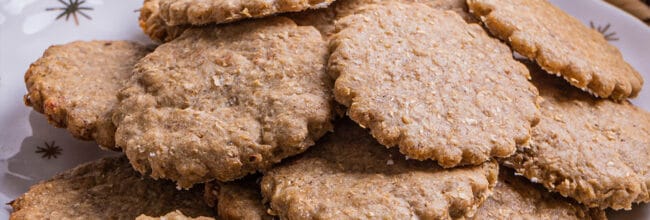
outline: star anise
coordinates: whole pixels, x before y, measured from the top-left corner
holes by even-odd
[[[39,154],[43,154],[40,156],[47,159],[56,158],[62,153],[62,149],[58,146],[56,146],[54,141],[53,141],[50,143],[45,142],[45,147],[43,147],[37,146],[37,151],[36,149],[35,153]]]
[[[614,31],[608,32],[611,26],[609,23],[604,26],[597,25],[599,26],[594,25],[593,21],[590,21],[590,26],[591,28],[596,30],[602,34],[606,40],[611,41],[615,41],[619,40],[615,35],[617,34]]]
[[[84,17],[90,20],[92,20],[92,18],[88,15],[83,12],[85,10],[93,10],[93,8],[89,7],[82,7],[82,5],[87,2],[84,0],[68,0],[68,2],[64,2],[63,0],[57,0],[61,3],[66,7],[63,7],[46,8],[46,11],[63,11],[56,18],[57,20],[65,16],[66,21],[72,16],[77,26],[79,23],[77,14],[79,14]]]

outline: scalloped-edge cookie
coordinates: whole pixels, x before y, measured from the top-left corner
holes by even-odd
[[[277,166],[266,173],[261,182],[262,194],[269,203],[270,213],[282,219],[453,219],[472,216],[476,209],[491,193],[498,177],[498,164],[492,161],[476,166],[468,166],[450,169],[444,169],[432,161],[408,160],[395,149],[387,149],[379,144],[363,129],[350,120],[342,120],[336,127],[334,133],[329,135],[306,153]]]
[[[626,62],[618,49],[606,41],[602,34],[584,25],[580,21],[556,7],[546,0],[468,0],[470,12],[480,18],[485,26],[496,36],[508,42],[515,51],[530,59],[535,61],[549,73],[563,77],[573,86],[589,92],[598,97],[610,98],[621,101],[636,96],[642,88],[644,81],[642,77],[631,65]]]
[[[608,99],[598,99],[571,86],[559,78],[547,74],[538,67],[530,65],[533,80],[544,100],[541,104],[542,120],[533,130],[530,147],[519,149],[517,153],[506,161],[506,165],[512,167],[534,182],[540,183],[550,190],[572,198],[590,207],[621,209],[630,209],[633,203],[650,202],[649,186],[650,182],[650,114],[626,101],[618,103]]]
[[[113,110],[118,104],[117,93],[126,83],[132,74],[132,69],[137,61],[152,50],[137,43],[125,41],[76,41],[67,44],[52,46],[46,50],[41,58],[31,64],[25,75],[25,82],[28,92],[24,98],[26,105],[32,106],[35,111],[42,113],[47,117],[49,123],[57,127],[66,128],[74,137],[84,140],[94,140],[103,148],[114,148],[114,133],[116,129],[111,120]]]
[[[332,54],[329,61],[329,72],[336,80],[334,92],[337,101],[349,108],[348,113],[351,119],[370,130],[375,138],[382,144],[389,147],[397,146],[404,155],[419,160],[433,159],[446,168],[469,164],[480,164],[493,158],[508,157],[514,153],[517,145],[525,145],[530,137],[530,129],[538,122],[537,91],[527,79],[529,74],[525,66],[513,59],[511,51],[507,46],[492,38],[477,24],[468,24],[455,12],[437,10],[418,3],[387,2],[383,4],[368,5],[355,14],[336,21],[338,31],[330,43]]]
[[[121,101],[113,119],[117,126],[116,143],[125,152],[135,169],[152,177],[175,180],[182,188],[213,180],[231,181],[269,167],[287,157],[301,153],[332,128],[333,108],[334,102],[331,92],[332,80],[326,72],[327,44],[314,27],[298,26],[290,19],[283,17],[272,17],[219,26],[188,29],[179,38],[160,46],[136,65],[132,79],[119,95]]]
[[[179,210],[189,216],[214,216],[213,210],[203,202],[203,190],[202,186],[183,191],[177,190],[175,184],[169,181],[156,181],[142,176],[132,169],[126,157],[112,157],[98,160],[84,164],[55,176],[51,179],[34,185],[23,195],[9,204],[14,208],[10,218],[15,220],[30,219],[133,219],[142,214],[150,216],[160,216],[175,210]]]

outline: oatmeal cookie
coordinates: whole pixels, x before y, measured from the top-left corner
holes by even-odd
[[[470,11],[482,20],[484,25],[496,36],[508,42],[515,51],[530,59],[535,61],[549,73],[563,77],[572,85],[600,97],[608,97],[621,101],[629,97],[635,97],[641,89],[644,81],[642,77],[631,65],[626,62],[618,49],[606,41],[602,34],[584,25],[580,21],[556,7],[546,0],[468,0]]]
[[[530,129],[538,122],[537,89],[526,79],[530,76],[525,66],[514,60],[508,47],[497,40],[489,37],[477,24],[468,24],[453,12],[436,10],[421,4],[388,2],[368,6],[357,13],[337,21],[337,33],[330,44],[332,54],[329,61],[329,71],[336,80],[334,92],[337,101],[349,108],[348,115],[359,124],[370,129],[374,137],[382,144],[389,147],[398,146],[402,153],[417,160],[433,159],[445,167],[482,163],[494,157],[507,157],[514,153],[516,146],[526,144],[530,136]]]
[[[53,126],[65,128],[75,137],[85,140],[94,140],[104,148],[114,148],[114,133],[116,129],[111,120],[113,110],[118,104],[117,94],[132,75],[132,70],[136,62],[151,50],[137,43],[122,41],[77,41],[68,44],[52,46],[45,51],[42,57],[32,64],[25,75],[25,81],[28,92],[24,99],[27,106],[32,106],[34,110],[44,114]]]
[[[113,118],[117,127],[116,142],[124,151],[136,170],[156,178],[172,179],[182,187],[213,180],[230,181],[269,167],[284,158],[301,153],[332,128],[331,120],[333,116],[332,80],[326,72],[327,47],[319,32],[313,27],[298,26],[290,19],[283,17],[272,17],[223,26],[187,29],[181,37],[160,46],[136,65],[135,75],[127,86],[120,94],[120,106]]]

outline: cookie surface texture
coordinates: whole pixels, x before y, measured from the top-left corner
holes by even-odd
[[[513,167],[520,173],[530,179],[540,183],[550,190],[572,198],[590,207],[621,209],[630,209],[632,204],[650,201],[648,186],[650,186],[650,119],[650,113],[636,107],[626,101],[619,103],[606,99],[598,99],[575,88],[557,77],[550,76],[537,67],[531,67],[535,84],[544,100],[541,104],[542,120],[533,130],[530,147],[519,149],[515,155],[508,159],[506,165]]]
[[[586,26],[576,19],[545,0],[469,0],[468,2],[471,12],[482,20],[485,25],[493,34],[509,43],[515,51],[530,59],[534,60],[548,72],[561,76],[574,86],[587,91],[599,97],[610,97],[616,100],[623,100],[628,97],[635,97],[641,89],[644,81],[641,75],[623,59],[622,55],[618,49],[607,42],[601,33]]]
[[[330,44],[332,53],[329,62],[329,72],[336,80],[334,93],[337,101],[349,107],[348,114],[353,120],[370,130],[375,138],[382,144],[389,147],[398,146],[401,152],[409,157],[421,160],[433,159],[446,168],[467,164],[480,164],[494,157],[506,157],[514,153],[516,146],[527,143],[531,127],[538,122],[537,91],[528,80],[529,74],[525,67],[513,59],[508,47],[489,37],[477,24],[468,24],[453,12],[436,10],[421,4],[390,3],[367,6],[357,14],[345,17],[337,22],[337,33]]]
[[[605,212],[599,209],[590,209],[572,200],[564,198],[558,194],[550,193],[543,187],[532,183],[527,179],[523,177],[515,175],[513,170],[506,168],[502,168],[499,172],[499,178],[491,196],[479,208],[473,219],[545,219],[549,220],[554,219],[572,219],[576,220],[587,219],[606,219]]]
[[[387,149],[376,142],[368,133],[353,122],[347,121],[336,126],[335,133],[324,138],[306,153],[276,167],[265,174],[261,183],[263,197],[270,202],[270,213],[278,216],[282,219],[438,219],[460,218],[471,216],[491,192],[497,179],[498,165],[494,162],[487,162],[478,166],[468,166],[461,168],[443,169],[432,161],[424,161],[408,160],[395,149]]]
[[[14,211],[9,218],[18,220],[23,219],[133,219],[142,214],[149,216],[161,216],[177,209],[188,216],[213,216],[214,214],[211,208],[203,202],[203,189],[198,187],[189,190],[179,191],[171,181],[156,181],[142,176],[133,170],[124,156],[116,158],[107,158],[88,163],[57,175],[51,179],[32,186],[29,191],[11,203]]]
[[[116,134],[117,145],[121,146],[136,170],[156,178],[172,179],[182,187],[212,180],[230,181],[269,167],[284,158],[303,152],[319,138],[333,128],[331,124],[333,99],[331,93],[332,81],[326,72],[327,47],[319,32],[313,27],[299,26],[283,16],[223,26],[189,29],[180,38],[162,45],[136,65],[134,78],[120,94],[120,107],[113,118],[118,127]]]
[[[45,51],[42,57],[32,64],[25,75],[25,81],[28,93],[25,97],[26,104],[32,106],[35,111],[45,114],[50,124],[67,129],[73,136],[85,140],[94,140],[104,148],[113,148],[115,127],[111,119],[113,110],[118,104],[117,94],[132,75],[132,70],[136,62],[151,50],[137,43],[122,41],[77,41],[68,44],[52,46]]]
[[[394,2],[411,3],[420,3],[436,9],[443,10],[450,10],[455,12],[468,22],[475,23],[478,21],[469,13],[467,4],[465,0],[390,0]],[[331,8],[334,8],[336,12],[338,18],[342,18],[348,15],[354,14],[358,10],[368,5],[375,4],[380,4],[387,1],[381,0],[339,0],[332,4]]]

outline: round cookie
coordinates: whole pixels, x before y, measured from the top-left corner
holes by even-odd
[[[189,216],[215,216],[210,207],[205,204],[202,198],[203,194],[202,188],[198,188],[182,191],[177,190],[172,182],[166,181],[156,181],[142,176],[133,170],[125,157],[107,158],[85,164],[57,175],[51,179],[32,186],[29,191],[10,204],[14,211],[9,218],[14,219],[133,219],[142,214],[150,216],[160,216],[175,210],[179,210]]]
[[[610,98],[617,100],[624,100],[629,97],[635,97],[641,89],[643,84],[643,77],[625,61],[617,48],[609,44],[600,33],[585,26],[581,22],[544,0],[468,0],[471,13],[480,18],[488,29],[496,36],[508,42],[515,51],[530,59],[534,60],[548,72],[563,77],[574,86],[587,91],[599,97]]]
[[[527,179],[515,175],[512,169],[501,168],[499,172],[499,178],[491,196],[479,208],[473,218],[478,220],[483,219],[563,219],[587,220],[588,219],[606,219],[605,212],[599,209],[590,209],[573,201],[560,196],[560,195],[550,193],[542,187],[529,182]]]
[[[531,67],[535,84],[544,100],[541,104],[542,120],[533,130],[530,147],[521,149],[512,157],[507,159],[507,165],[512,167],[534,182],[540,183],[550,190],[572,198],[590,207],[621,209],[630,209],[633,203],[650,202],[649,188],[650,184],[650,130],[650,113],[640,109],[627,102],[618,103],[607,99],[598,99],[572,87],[561,79],[548,75],[538,67]]]
[[[113,119],[117,126],[116,142],[125,152],[135,169],[156,178],[172,179],[182,187],[212,180],[230,181],[269,167],[284,158],[301,153],[332,128],[333,100],[331,93],[332,81],[326,72],[327,46],[318,31],[312,27],[298,26],[288,18],[274,17],[224,26],[189,29],[180,37],[173,41],[160,46],[136,65],[135,74],[130,83],[120,94],[121,103]]]
[[[194,25],[214,24],[227,23],[248,18],[257,18],[285,12],[296,12],[311,9],[325,8],[335,0],[244,0],[159,0],[160,15],[167,25],[172,26],[185,25],[189,24]]]
[[[444,169],[431,161],[406,160],[396,149],[387,149],[376,142],[367,132],[351,121],[345,119],[335,129],[335,133],[327,136],[304,154],[273,168],[264,175],[261,184],[263,197],[270,203],[270,213],[283,219],[455,219],[472,216],[476,209],[491,193],[497,179],[498,165],[494,162],[487,162],[478,166],[467,166],[460,168]]]
[[[271,220],[274,218],[267,213],[267,209],[262,200],[262,196],[260,192],[260,185],[256,182],[259,178],[256,176],[252,176],[244,179],[230,182],[220,182],[216,181],[205,184],[205,200],[210,206],[215,207],[220,219],[225,220],[236,220],[240,219],[255,220]]]
[[[506,157],[514,153],[516,146],[528,143],[530,128],[538,122],[537,91],[527,79],[529,73],[523,65],[514,60],[508,47],[491,38],[477,24],[468,24],[455,13],[433,9],[424,5],[388,2],[384,4],[369,5],[354,15],[345,17],[337,22],[337,33],[330,44],[332,53],[329,62],[329,71],[333,77],[337,77],[334,93],[337,101],[349,107],[348,116],[359,124],[370,129],[374,137],[382,144],[389,147],[398,146],[403,154],[419,160],[434,159],[445,168],[468,164],[480,164],[494,157]]]
[[[132,69],[136,62],[151,50],[137,43],[122,41],[77,41],[68,44],[52,46],[45,51],[42,57],[32,64],[25,75],[25,81],[28,92],[24,98],[26,105],[32,106],[34,110],[44,114],[53,126],[65,128],[75,137],[85,140],[96,140],[102,147],[113,148],[115,127],[111,121],[112,112],[118,103],[117,94],[132,74]]]

